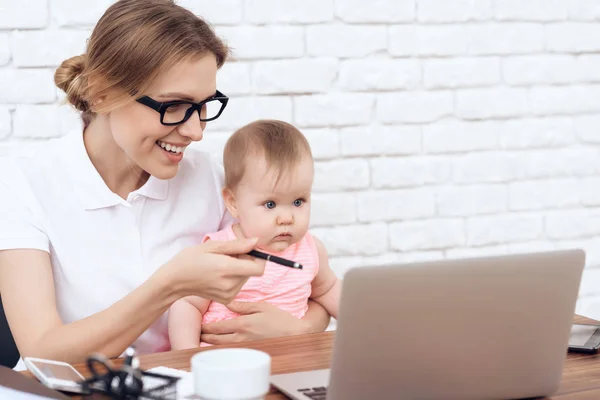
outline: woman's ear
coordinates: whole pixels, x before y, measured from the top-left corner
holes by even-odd
[[[101,89],[105,94],[96,97],[91,105],[92,110],[101,106],[107,100],[109,96],[113,97],[117,97],[117,93],[114,89],[106,90],[105,88],[109,87],[109,85],[106,81],[106,79],[95,76],[89,76],[87,82],[87,89],[89,93],[94,93]]]
[[[229,212],[233,217],[237,219],[239,216],[239,214],[234,194],[229,188],[224,188],[222,192],[222,195],[226,206]]]

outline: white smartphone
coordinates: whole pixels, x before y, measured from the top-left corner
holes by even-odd
[[[29,357],[25,357],[23,361],[28,370],[46,386],[52,389],[67,392],[84,394],[86,393],[80,384],[85,378],[72,366],[65,362]]]

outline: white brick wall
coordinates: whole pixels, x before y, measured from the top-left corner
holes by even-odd
[[[278,118],[293,122],[307,134],[317,160],[313,220],[314,231],[327,244],[333,266],[341,276],[350,266],[395,261],[412,261],[576,247],[587,249],[589,266],[584,276],[578,309],[583,313],[600,299],[600,239],[600,2],[596,0],[293,0],[179,0],[181,4],[209,20],[234,49],[234,59],[219,72],[219,89],[233,98],[222,118],[211,124],[200,147],[220,154],[230,132],[245,123],[260,117]],[[66,57],[82,52],[92,26],[112,0],[85,1],[71,0],[0,0],[0,155],[28,149],[46,139],[62,135],[78,123],[71,109],[57,107],[62,96],[53,85],[53,69]]]

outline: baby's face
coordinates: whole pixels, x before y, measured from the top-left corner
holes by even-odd
[[[276,175],[274,171],[268,171],[266,161],[261,158],[249,159],[245,174],[238,186],[233,193],[234,199],[234,208],[230,210],[234,216],[239,219],[242,231],[246,237],[259,237],[258,247],[271,252],[279,252],[296,243],[306,234],[309,225],[311,193],[314,173],[313,163],[311,157],[306,157],[293,168],[281,174],[275,186]]]

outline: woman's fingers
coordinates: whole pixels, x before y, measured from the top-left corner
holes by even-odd
[[[205,244],[208,245],[210,252],[218,253],[233,256],[238,255],[245,254],[252,250],[257,242],[257,238],[251,239],[238,239],[226,241],[210,241]]]
[[[237,301],[233,301],[225,306],[230,310],[236,313],[243,315],[253,314],[255,313],[264,312],[268,308],[268,304],[263,302],[238,301]]]
[[[243,341],[243,338],[239,335],[235,333],[218,335],[214,334],[207,334],[201,333],[201,342],[208,343],[213,345],[230,344],[237,343]]]
[[[206,324],[202,324],[202,334],[208,334],[221,335],[235,333],[240,331],[240,323],[239,319],[234,318],[232,319],[219,321]]]
[[[220,283],[220,289],[212,299],[217,302],[223,304],[227,304],[234,300],[235,297],[239,292],[248,279],[247,277],[240,278],[239,276],[235,278],[223,278]]]
[[[228,270],[224,273],[229,276],[237,276],[244,277],[261,276],[264,274],[265,264],[264,262],[260,262],[260,260],[250,259],[242,259],[231,257],[229,257],[227,264],[225,267]]]
[[[210,241],[198,246],[185,249],[176,256],[170,263],[175,273],[172,275],[178,284],[182,286],[182,292],[202,297],[225,304],[231,302],[242,287],[250,277],[264,275],[265,262],[251,257],[237,257],[248,252],[256,245],[256,239],[237,239],[229,241]]]

